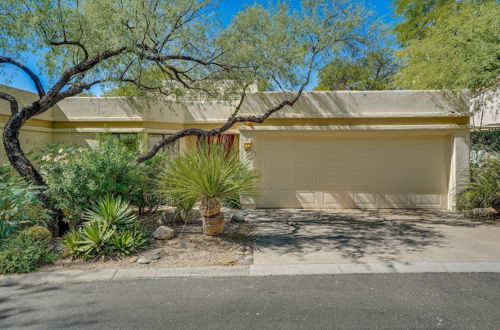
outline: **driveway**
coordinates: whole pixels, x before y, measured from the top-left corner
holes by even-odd
[[[500,261],[500,222],[491,222],[470,220],[450,211],[389,209],[383,210],[311,210],[289,209],[263,209],[248,211],[246,218],[256,223],[257,238],[254,256],[254,265],[276,264],[379,263],[406,262],[410,263],[445,262]]]

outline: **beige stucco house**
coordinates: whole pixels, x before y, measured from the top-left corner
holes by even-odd
[[[262,190],[258,198],[242,198],[243,206],[269,208],[429,208],[452,209],[457,188],[463,180],[468,180],[468,163],[469,115],[465,94],[434,91],[407,91],[347,92],[306,92],[296,105],[275,114],[263,124],[236,125],[228,131],[239,144],[240,157],[262,173]],[[228,104],[209,102],[192,102],[181,104],[151,99],[147,101],[123,98],[77,97],[64,100],[51,110],[27,122],[21,134],[22,145],[27,151],[47,143],[73,143],[92,146],[95,142],[95,134],[104,130],[106,124],[115,135],[139,133],[145,148],[166,135],[187,127],[214,128],[225,122],[233,108]],[[278,92],[249,93],[241,112],[258,114],[281,101],[284,95]],[[196,137],[187,137],[169,149],[179,152],[196,143]],[[0,126],[9,118],[7,104],[0,101]],[[35,96],[25,91],[10,89],[23,102],[27,102]],[[0,162],[6,162],[4,151],[0,151]]]

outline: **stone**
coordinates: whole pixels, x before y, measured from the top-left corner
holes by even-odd
[[[161,258],[162,257],[158,254],[154,254],[148,258],[151,260],[157,260]]]
[[[132,257],[129,259],[130,263],[134,263],[138,261],[138,257]]]
[[[241,245],[243,246],[240,246],[239,250],[240,252],[244,252],[247,251],[247,246],[245,245]]]
[[[150,260],[145,258],[139,258],[137,261],[137,263],[142,264],[149,264],[150,262]]]
[[[230,218],[230,222],[240,223],[244,223],[245,221],[245,217],[241,215],[235,214],[233,214]]]
[[[243,260],[250,262],[253,262],[253,256],[247,255],[249,256],[246,256]]]
[[[173,238],[174,238],[175,234],[173,229],[169,227],[165,226],[160,226],[153,232],[152,237],[158,240],[169,240]]]
[[[235,263],[235,259],[233,258],[223,258],[219,260],[219,264],[227,266],[227,265],[231,265]]]

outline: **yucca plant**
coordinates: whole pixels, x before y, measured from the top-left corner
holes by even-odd
[[[133,227],[137,218],[137,217],[129,207],[129,203],[123,200],[120,196],[116,197],[108,195],[94,203],[90,209],[85,213],[84,218],[87,221],[101,221],[116,227],[119,230],[124,230]]]
[[[500,157],[486,159],[484,166],[472,170],[472,180],[463,187],[457,197],[457,208],[466,213],[474,209],[482,209],[493,208],[496,212],[500,212]]]
[[[203,217],[204,232],[209,235],[216,235],[223,231],[224,219],[220,212],[222,200],[239,197],[240,194],[253,195],[258,191],[259,177],[257,171],[249,169],[247,165],[240,161],[236,150],[229,151],[224,143],[211,143],[201,142],[198,146],[175,158],[168,163],[161,186],[163,192],[169,200],[179,200],[190,199],[200,202],[200,212]]]

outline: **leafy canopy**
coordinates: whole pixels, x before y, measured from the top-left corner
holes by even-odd
[[[474,0],[456,4],[448,9],[446,14],[438,18],[433,26],[427,27],[425,34],[421,39],[409,40],[406,47],[398,52],[398,55],[405,63],[395,79],[397,87],[413,89],[450,89],[469,88],[474,89],[491,86],[499,82],[500,68],[499,64],[500,52],[500,7],[497,1],[484,1],[478,4]]]
[[[211,0],[25,0],[3,0],[0,4],[0,55],[7,56],[26,62],[26,55],[32,53],[40,57],[37,72],[46,76],[51,84],[63,84],[68,91],[79,93],[97,84],[104,84],[104,89],[119,89],[120,94],[135,94],[153,91],[175,96],[198,92],[215,97],[227,96],[256,81],[269,81],[274,88],[297,89],[309,78],[310,70],[358,40],[366,30],[364,10],[347,0],[331,1],[308,0],[302,2],[302,10],[292,10],[284,1],[271,8],[253,5],[238,13],[231,24],[225,27],[220,24]],[[85,70],[67,73],[67,69],[97,56],[100,60]]]

